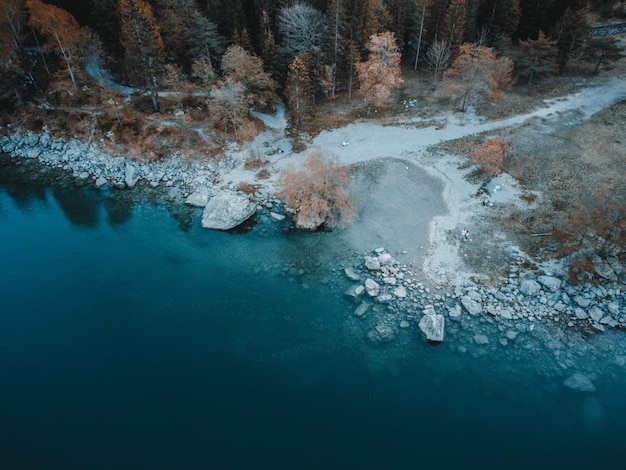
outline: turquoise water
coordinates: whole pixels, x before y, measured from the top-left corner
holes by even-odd
[[[211,232],[199,228],[199,212],[169,209],[155,197],[133,203],[115,193],[18,181],[4,173],[0,193],[0,469],[65,468],[491,468],[623,468],[626,461],[626,408],[624,368],[610,362],[622,352],[622,333],[609,333],[574,357],[588,369],[597,363],[596,394],[579,394],[564,388],[541,344],[531,338],[519,346],[462,353],[457,350],[472,324],[451,325],[445,344],[430,347],[413,325],[388,346],[374,347],[366,342],[367,322],[352,317],[353,306],[341,296],[347,284],[338,267],[349,254],[348,247],[334,244],[335,234],[299,234],[264,218],[240,233]]]

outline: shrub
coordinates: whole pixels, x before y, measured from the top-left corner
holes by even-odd
[[[316,230],[322,227],[333,227],[341,222],[353,219],[355,215],[354,204],[347,189],[350,177],[348,168],[340,166],[334,162],[323,158],[316,154],[311,154],[305,161],[301,170],[288,169],[284,171],[279,180],[279,184],[282,189],[277,195],[285,198],[287,209],[293,211],[295,223],[298,228],[310,230]]]

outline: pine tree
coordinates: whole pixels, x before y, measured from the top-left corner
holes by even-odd
[[[62,57],[65,63],[73,85],[77,86],[73,67],[82,47],[86,44],[86,38],[81,28],[72,15],[65,10],[52,5],[45,4],[39,0],[26,0],[26,6],[29,11],[30,17],[30,25],[37,30],[51,39],[47,46],[58,50]]]
[[[464,42],[467,19],[467,0],[452,0],[446,11],[443,27],[443,39],[449,44],[451,52],[455,56],[460,44]]]
[[[273,33],[269,30],[264,40],[262,47],[262,54],[263,66],[266,72],[270,74],[275,83],[283,87],[284,85],[286,77],[285,60],[281,47],[276,42]]]
[[[39,89],[39,85],[35,77],[33,60],[29,56],[26,49],[26,28],[27,19],[24,7],[24,0],[0,0],[0,62],[11,76],[22,77],[25,75],[26,79],[34,89]],[[9,81],[13,82],[11,86],[19,97],[20,93],[18,84],[21,80],[16,80],[6,77],[7,86]]]
[[[219,34],[217,25],[198,11],[194,9],[191,13],[192,24],[187,34],[186,42],[188,45],[188,53],[192,61],[200,59],[205,61],[213,67],[216,58],[224,53],[226,48],[226,39]]]
[[[520,41],[520,47],[523,54],[517,64],[521,74],[528,76],[529,85],[536,76],[544,76],[556,73],[558,69],[556,62],[557,51],[556,41],[547,37],[542,31],[539,31],[537,39],[533,40]]]
[[[558,50],[559,71],[562,73],[571,57],[582,53],[585,45],[588,39],[588,27],[586,19],[585,10],[581,9],[577,10],[573,10],[568,7],[557,23],[554,29],[554,36],[556,39],[556,43]]]
[[[337,84],[337,72],[339,68],[339,63],[342,59],[345,52],[345,39],[342,34],[345,28],[345,21],[344,0],[331,0],[326,11],[325,20],[327,25],[326,46],[326,54],[328,62],[326,75],[328,75],[328,71],[332,71],[332,80],[330,84],[330,97],[334,99],[336,94]]]
[[[119,6],[122,28],[122,39],[125,51],[125,61],[127,72],[130,78],[150,93],[154,110],[158,112],[158,86],[159,80],[163,73],[165,52],[159,28],[150,6],[144,0],[119,0]]]
[[[297,141],[303,126],[311,120],[313,111],[313,82],[310,75],[310,66],[311,58],[309,53],[305,53],[295,57],[289,67],[286,89],[287,101],[289,112],[289,120],[290,130]]]

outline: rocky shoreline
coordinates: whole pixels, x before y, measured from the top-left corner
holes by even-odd
[[[558,272],[546,270],[530,271],[522,268],[526,258],[520,254],[516,255],[510,267],[510,276],[500,287],[488,286],[470,282],[455,286],[440,286],[440,290],[427,287],[421,281],[420,271],[397,261],[382,247],[364,257],[360,266],[344,268],[346,277],[353,283],[344,295],[358,303],[354,313],[358,317],[363,317],[373,305],[386,305],[391,316],[382,316],[381,322],[370,336],[370,340],[375,344],[393,341],[397,328],[408,328],[410,321],[421,321],[424,316],[441,316],[448,321],[457,321],[463,316],[475,317],[486,316],[510,325],[517,321],[537,322],[548,321],[565,328],[589,332],[602,332],[610,328],[626,328],[626,293],[621,279],[626,272],[621,265],[612,267],[602,260],[597,261],[596,269],[612,280],[602,284],[581,284],[573,286],[568,283],[564,271]],[[444,340],[431,337],[432,332],[423,331],[429,341],[438,342]],[[485,338],[475,337],[476,343],[485,343]]]
[[[486,347],[491,342],[504,346],[515,339],[520,332],[532,332],[537,325],[552,324],[562,330],[578,331],[588,335],[611,329],[626,329],[626,268],[614,260],[610,263],[598,258],[593,268],[604,283],[569,285],[563,266],[526,268],[527,259],[521,252],[512,253],[508,276],[498,287],[467,281],[459,285],[446,284],[432,288],[423,283],[429,276],[415,265],[398,262],[386,249],[380,248],[370,253],[363,253],[361,259],[344,270],[350,286],[345,295],[357,303],[353,314],[360,319],[369,318],[374,327],[367,334],[368,341],[376,345],[393,341],[400,330],[417,327],[422,330],[427,340],[436,343],[445,341],[445,331],[466,320],[474,321],[487,320],[498,325],[496,338],[480,333],[474,333],[470,340],[476,345]],[[15,157],[37,160],[42,165],[61,170],[80,184],[126,189],[147,185],[151,188],[179,188],[182,201],[202,208],[221,190],[218,185],[222,172],[242,163],[234,159],[219,161],[186,161],[180,156],[157,162],[138,162],[102,152],[75,139],[69,142],[54,138],[45,133],[18,133],[0,139],[0,151]],[[252,204],[244,204],[240,193],[235,201],[249,213],[264,208],[281,212],[276,207],[278,202],[270,192],[254,193]],[[282,214],[270,212],[271,219],[282,220]],[[226,190],[234,194],[236,188],[226,186]]]

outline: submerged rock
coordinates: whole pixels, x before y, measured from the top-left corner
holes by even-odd
[[[576,391],[585,392],[595,392],[596,388],[590,378],[584,374],[580,373],[574,373],[563,382],[564,386]]]
[[[247,196],[229,191],[224,191],[211,198],[205,206],[202,218],[202,226],[205,228],[219,230],[229,230],[241,224],[250,218],[256,211],[256,204],[250,201]]]
[[[347,289],[344,293],[345,296],[355,301],[359,301],[358,300],[363,293],[365,289],[362,285],[356,285]]]
[[[365,282],[365,289],[367,290],[367,294],[371,297],[377,297],[380,291],[380,286],[377,282],[372,279],[367,279]]]
[[[359,281],[361,280],[361,276],[357,273],[355,272],[353,268],[349,267],[344,268],[344,272],[348,278],[349,279],[355,281]]]
[[[380,323],[373,329],[369,332],[367,336],[368,340],[374,344],[381,344],[390,342],[395,339],[395,333],[393,329],[389,326],[383,323]]]
[[[445,318],[440,314],[426,314],[421,319],[419,323],[419,327],[426,337],[428,341],[436,343],[442,342],[444,338]]]

